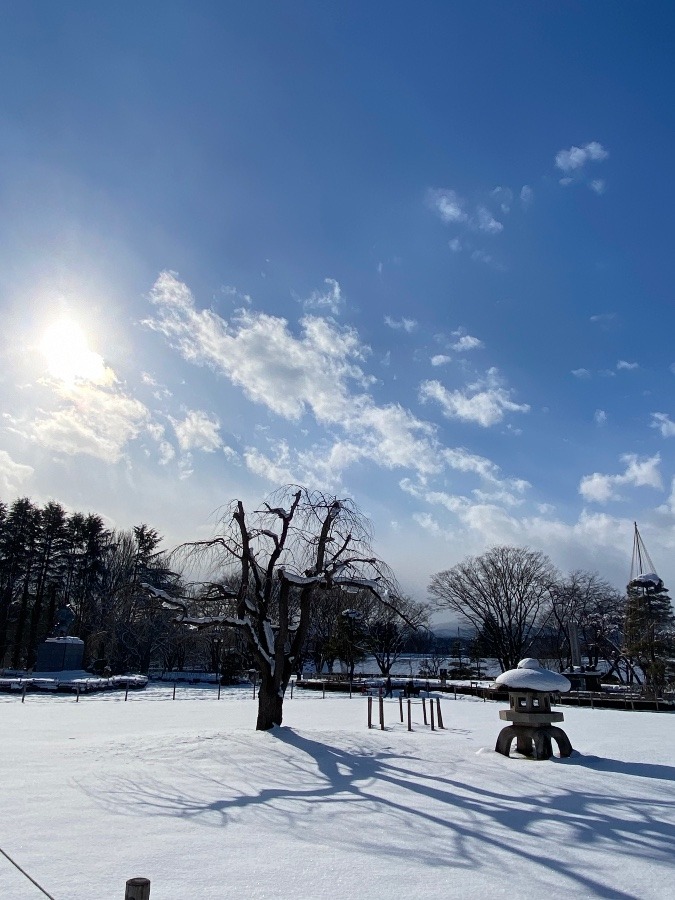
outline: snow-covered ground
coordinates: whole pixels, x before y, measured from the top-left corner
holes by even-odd
[[[151,900],[271,898],[359,900],[372,897],[447,898],[601,898],[645,900],[672,896],[675,867],[675,719],[666,714],[564,708],[564,726],[578,754],[545,762],[501,757],[492,751],[500,728],[499,705],[464,696],[441,699],[445,731],[425,729],[420,705],[413,704],[414,732],[399,723],[397,700],[385,700],[387,730],[367,730],[365,698],[297,691],[285,704],[285,726],[267,734],[254,731],[256,708],[251,687],[224,690],[218,702],[215,687],[192,687],[163,685],[138,693],[85,695],[77,704],[72,695],[0,695],[2,729],[0,846],[57,900],[123,900],[126,879],[139,875],[152,879]],[[0,855],[0,899],[38,900],[45,895]]]

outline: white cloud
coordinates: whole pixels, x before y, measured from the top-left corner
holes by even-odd
[[[427,201],[429,205],[436,213],[444,224],[453,225],[460,225],[474,231],[495,235],[503,231],[503,224],[497,220],[487,206],[478,202],[471,210],[467,212],[467,202],[453,189],[430,189],[427,193]],[[498,188],[492,192],[491,199],[499,203],[502,213],[508,213],[512,199],[512,192],[506,188]],[[455,252],[460,249],[461,245],[450,242],[451,249]]]
[[[467,334],[462,334],[459,332],[454,332],[459,338],[456,342],[451,345],[453,350],[460,352],[465,352],[485,347],[484,346],[483,342],[477,338]]]
[[[492,200],[498,204],[502,213],[506,214],[509,213],[513,200],[513,193],[511,189],[503,186],[498,186],[492,190],[491,195]]]
[[[528,185],[524,185],[521,189],[520,194],[520,198],[521,204],[525,207],[529,207],[533,201],[534,195],[532,188]]]
[[[594,423],[600,427],[605,425],[607,421],[607,414],[604,410],[600,409],[596,409],[594,416]]]
[[[448,364],[452,359],[450,356],[442,354],[438,354],[431,357],[431,364],[434,366],[440,366]]]
[[[608,151],[598,142],[593,141],[581,147],[573,146],[568,150],[560,150],[555,157],[555,166],[564,172],[572,172],[581,169],[590,161],[601,161],[607,158],[609,155]]]
[[[606,188],[606,182],[602,179],[595,179],[590,182],[589,186],[596,194],[600,195],[604,193]]]
[[[305,308],[312,309],[326,310],[333,315],[339,314],[345,302],[342,293],[340,285],[337,280],[330,278],[325,278],[324,283],[328,288],[324,291],[314,291],[309,297],[302,301]]]
[[[30,479],[34,472],[34,470],[31,466],[15,462],[6,451],[0,449],[0,493],[5,497],[14,495],[21,490],[21,485]]]
[[[504,265],[497,261],[494,256],[483,249],[477,248],[471,252],[470,257],[472,261],[483,263],[496,269],[502,272],[505,268]]]
[[[571,371],[571,374],[580,379],[587,379],[591,377],[591,374],[589,370],[585,368],[579,368]]]
[[[453,189],[431,189],[427,195],[429,204],[437,213],[443,222],[447,224],[465,222],[468,217],[464,209],[464,202]]]
[[[484,206],[478,206],[474,214],[469,221],[469,225],[476,230],[482,232],[489,234],[497,234],[503,231],[503,224],[495,219],[489,211]]]
[[[298,483],[299,479],[289,468],[290,454],[288,444],[284,441],[280,441],[277,447],[276,459],[267,456],[256,448],[247,448],[244,452],[244,458],[247,468],[256,475],[277,485]]]
[[[244,310],[230,323],[210,310],[197,310],[191,292],[170,272],[159,276],[150,296],[157,313],[145,323],[161,334],[190,362],[211,367],[239,386],[252,401],[263,405],[279,416],[295,422],[310,411],[318,424],[343,428],[350,441],[358,442],[365,457],[386,468],[405,466],[422,473],[438,472],[441,468],[434,428],[397,404],[377,405],[369,393],[351,391],[353,384],[362,389],[372,382],[356,363],[369,354],[369,348],[362,346],[355,331],[324,319],[307,316],[301,320],[301,336],[292,335],[285,319]],[[249,454],[248,466],[259,465],[259,457]],[[272,460],[277,468],[290,469],[286,461]]]
[[[463,246],[461,242],[458,238],[453,238],[447,243],[452,252],[455,253],[460,252]]]
[[[616,318],[615,313],[604,313],[600,314],[595,314],[590,317],[590,321],[595,324],[599,324],[602,326],[606,327]]]
[[[56,392],[62,402],[60,408],[52,411],[39,410],[34,421],[14,422],[14,430],[25,438],[56,451],[68,454],[87,454],[113,464],[122,457],[126,444],[140,434],[151,422],[150,412],[141,402],[116,390],[105,390],[92,384],[76,383],[71,385],[62,384]]]
[[[656,412],[652,414],[651,427],[658,429],[663,437],[675,437],[675,424],[666,413]]]
[[[399,320],[396,320],[387,315],[384,319],[385,324],[390,328],[394,330],[402,330],[408,333],[415,331],[418,326],[418,324],[416,320],[404,317]]]
[[[424,402],[428,400],[434,400],[440,404],[443,414],[449,418],[456,418],[463,421],[474,422],[485,428],[501,422],[506,412],[528,412],[530,408],[527,404],[518,404],[511,400],[511,391],[504,388],[496,369],[492,368],[486,374],[485,379],[469,385],[462,391],[458,390],[448,391],[439,381],[424,381],[420,388],[420,399]]]
[[[167,441],[161,441],[159,445],[159,458],[160,465],[167,465],[175,456],[175,448]]]
[[[658,453],[652,457],[641,459],[636,454],[627,454],[621,457],[621,461],[627,465],[624,474],[612,475],[597,473],[582,477],[579,487],[579,492],[588,502],[606,503],[610,501],[623,499],[617,488],[624,486],[642,487],[646,486],[662,490],[662,482],[659,470],[660,457]]]
[[[630,371],[635,370],[639,368],[639,364],[635,362],[630,362],[623,360],[619,360],[616,365],[617,370],[623,370]]]
[[[177,437],[180,449],[184,451],[198,449],[208,452],[213,452],[222,446],[222,441],[219,434],[220,423],[218,419],[201,410],[188,410],[183,420],[170,419]]]

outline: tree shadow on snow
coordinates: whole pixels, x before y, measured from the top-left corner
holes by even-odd
[[[108,776],[104,785],[86,791],[111,811],[198,819],[205,825],[227,826],[239,821],[244,813],[261,816],[266,828],[293,828],[293,839],[334,843],[342,848],[399,859],[403,853],[414,854],[415,861],[432,867],[482,869],[507,886],[510,879],[522,879],[524,867],[531,885],[537,870],[539,888],[550,891],[554,875],[556,888],[576,896],[625,900],[639,899],[595,878],[589,861],[596,852],[606,865],[607,854],[644,861],[671,862],[675,830],[672,824],[673,794],[666,796],[618,796],[611,788],[597,792],[582,789],[577,782],[567,789],[533,777],[529,794],[509,790],[509,769],[499,767],[505,790],[483,787],[439,774],[422,772],[414,762],[386,749],[369,752],[313,740],[284,726],[269,733],[276,739],[265,747],[274,754],[272,767],[269,756],[236,759],[223,757],[223,775],[204,774],[188,763],[171,783],[147,777],[141,782]],[[563,762],[606,772],[673,780],[671,767],[623,763],[591,757],[575,757]],[[375,827],[355,829],[354,814],[359,807],[366,808]],[[570,849],[581,845],[587,852],[583,859],[570,858]],[[530,763],[538,776],[545,775],[545,763]],[[326,806],[330,806],[330,829],[326,828]],[[544,785],[537,794],[537,782]]]

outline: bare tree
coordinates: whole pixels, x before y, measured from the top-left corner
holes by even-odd
[[[418,627],[422,627],[428,625],[428,614],[426,606],[408,598],[401,598],[396,611],[379,606],[372,613],[366,623],[365,636],[365,646],[375,659],[382,675],[389,676],[394,664],[402,654],[411,631]],[[400,611],[405,613],[406,621],[402,621]]]
[[[622,657],[622,628],[625,609],[625,599],[620,592],[595,572],[576,570],[554,585],[551,592],[551,622],[555,656],[561,666],[580,664],[581,658],[577,659],[577,647],[580,655],[584,654],[589,665],[596,666],[601,658],[613,668]]]
[[[210,616],[194,615],[189,598],[177,598],[147,586],[166,605],[180,611],[176,620],[198,628],[227,624],[240,630],[261,674],[257,728],[265,731],[282,722],[284,692],[307,637],[313,601],[318,592],[335,588],[367,590],[385,607],[396,608],[396,590],[393,577],[386,566],[372,554],[370,528],[352,502],[293,485],[280,490],[249,517],[241,500],[231,502],[221,520],[220,533],[211,539],[183,545],[182,552],[188,562],[211,566],[214,579],[200,597],[229,602],[230,611]]]
[[[429,592],[435,603],[437,609],[448,609],[458,614],[477,630],[489,651],[497,659],[502,671],[513,668],[524,655],[539,631],[549,608],[551,589],[556,577],[556,572],[548,557],[540,552],[508,546],[496,546],[478,557],[469,557],[450,569],[434,574],[429,587]]]

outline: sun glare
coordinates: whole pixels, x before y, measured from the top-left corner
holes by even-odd
[[[89,348],[86,335],[80,326],[71,320],[64,319],[52,324],[46,331],[40,345],[47,362],[47,367],[51,377],[69,383],[73,383],[80,380],[98,382],[107,381],[112,373],[106,368],[102,357]]]

